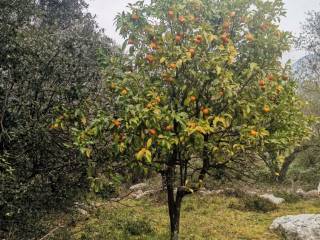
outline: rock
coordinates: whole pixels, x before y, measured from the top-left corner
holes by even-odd
[[[320,182],[317,189],[318,191],[319,196],[320,194]]]
[[[303,189],[299,188],[296,192],[299,196],[304,196],[305,195],[305,191]]]
[[[211,195],[215,193],[214,191],[211,191],[205,188],[201,188],[198,192],[201,196],[206,196]]]
[[[284,202],[285,200],[285,199],[277,197],[276,197],[272,194],[264,194],[259,196],[259,197],[266,199],[275,204],[278,205]]]
[[[286,216],[275,219],[270,227],[270,229],[277,232],[288,240],[320,240],[320,214],[303,214],[301,215],[296,215]]]
[[[146,196],[149,196],[159,191],[157,190],[149,190],[147,191],[146,191],[136,195],[135,198],[136,199],[140,199]]]
[[[320,197],[319,189],[317,190],[313,190],[306,192],[304,191],[300,188],[295,192],[299,195],[303,197],[309,198]]]
[[[132,191],[142,190],[146,188],[147,188],[148,185],[145,183],[141,183],[133,185],[128,189]]]
[[[223,189],[220,189],[216,190],[212,190],[211,193],[216,194],[223,194],[224,192],[224,190]]]
[[[137,197],[143,194],[143,192],[141,189],[135,192],[130,195],[132,199],[133,198],[136,199]]]
[[[319,194],[318,190],[312,190],[304,193],[304,197],[312,197],[310,198],[315,197],[319,197]]]
[[[76,210],[81,214],[87,216],[88,214],[89,213],[85,210],[81,208],[77,208]]]

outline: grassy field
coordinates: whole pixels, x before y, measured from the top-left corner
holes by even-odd
[[[239,205],[241,200],[237,198],[224,196],[211,196],[203,197],[195,195],[187,197],[183,203],[181,225],[181,239],[192,240],[276,240],[281,238],[267,229],[275,218],[283,215],[309,213],[319,213],[320,204],[320,200],[303,200],[292,203],[285,203],[275,210],[267,213],[244,210],[237,210],[234,206]],[[157,201],[153,199],[139,201],[131,200],[122,201],[122,204],[116,203],[107,203],[90,214],[90,216],[78,222],[72,227],[59,232],[53,239],[92,240],[168,240],[168,225],[167,206],[161,201]]]

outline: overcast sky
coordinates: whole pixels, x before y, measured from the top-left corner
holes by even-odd
[[[96,15],[100,27],[104,28],[106,34],[120,44],[123,41],[119,35],[115,30],[114,22],[114,18],[118,12],[125,10],[128,3],[133,3],[137,0],[87,0],[90,6],[89,11]],[[287,17],[283,19],[281,23],[281,27],[285,30],[292,31],[296,36],[301,30],[301,25],[304,21],[306,16],[305,13],[312,10],[320,11],[320,0],[284,0],[286,5],[287,13]],[[290,59],[294,61],[298,59],[304,55],[304,53],[293,50],[285,56],[285,60]]]

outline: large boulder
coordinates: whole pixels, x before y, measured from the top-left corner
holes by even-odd
[[[278,233],[282,236],[287,240],[320,240],[320,214],[303,214],[301,215],[292,215],[281,217],[275,219],[270,227],[270,229]]]
[[[260,197],[266,199],[272,203],[276,204],[277,205],[278,205],[284,202],[285,200],[285,199],[277,197],[272,194],[262,194],[264,195],[260,195]]]

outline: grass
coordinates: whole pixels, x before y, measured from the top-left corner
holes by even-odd
[[[202,197],[195,195],[184,199],[182,210],[181,223],[181,239],[188,240],[277,240],[282,239],[267,229],[276,217],[293,214],[311,213],[315,213],[319,212],[320,200],[315,200],[299,201],[291,203],[285,203],[275,210],[267,213],[244,210],[238,210],[229,206],[236,204],[240,204],[241,199],[231,197],[221,196]],[[63,234],[67,239],[78,240],[168,240],[168,223],[167,208],[165,204],[150,199],[137,201],[133,200],[125,200],[123,204],[115,203],[105,205],[90,215],[88,219],[79,222],[67,231],[70,234]]]

